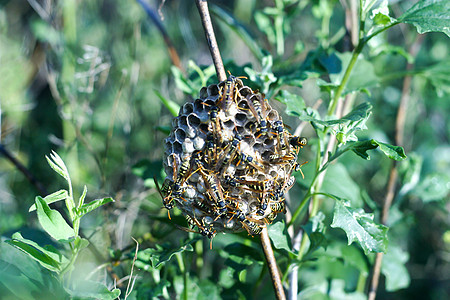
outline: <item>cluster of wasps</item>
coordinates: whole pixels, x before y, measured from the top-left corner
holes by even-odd
[[[191,232],[196,228],[198,233],[213,239],[217,232],[235,232],[244,229],[252,236],[259,234],[266,223],[272,223],[279,212],[285,212],[286,202],[284,195],[294,184],[295,178],[291,175],[293,171],[300,171],[301,164],[297,162],[299,151],[307,142],[306,138],[291,135],[284,125],[276,110],[272,109],[264,95],[244,85],[241,79],[231,75],[219,84],[202,88],[199,98],[185,103],[181,109],[178,117],[174,119],[171,134],[165,141],[166,147],[164,164],[167,176],[161,188],[157,187],[163,199],[164,207],[169,211],[176,206],[181,210],[191,228],[181,228]]]

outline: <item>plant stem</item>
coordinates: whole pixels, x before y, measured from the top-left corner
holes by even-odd
[[[188,299],[188,279],[187,272],[185,267],[183,258],[181,253],[176,253],[176,257],[181,273],[183,273],[183,283],[184,287],[183,292],[183,299],[186,300]]]
[[[271,244],[268,232],[267,226],[264,226],[260,235],[262,247],[264,252],[270,273],[276,295],[276,299],[281,300],[281,299],[285,300],[286,298],[284,290],[282,284],[276,261]]]
[[[410,95],[411,76],[405,76],[403,83],[402,95],[397,113],[396,124],[396,135],[395,139],[398,146],[403,146],[404,142],[404,133],[406,117],[406,111],[409,103]],[[391,167],[385,200],[383,204],[383,210],[381,216],[381,223],[386,225],[388,218],[389,210],[395,195],[395,189],[398,176],[397,168],[397,164],[395,161]],[[375,300],[380,275],[383,256],[383,253],[377,253],[373,268],[373,273],[370,285],[368,297],[369,300]],[[415,58],[423,41],[424,36],[420,34],[411,46],[408,53]],[[407,63],[406,72],[411,71],[413,67],[413,63]]]
[[[218,45],[215,36],[208,8],[207,0],[196,0],[196,4],[198,8],[202,22],[209,48],[216,70],[216,73],[219,81],[223,81],[226,80],[226,73],[223,64]]]

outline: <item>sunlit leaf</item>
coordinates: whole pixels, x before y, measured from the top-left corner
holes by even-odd
[[[61,200],[65,200],[68,196],[68,192],[65,190],[60,190],[58,191],[53,193],[43,198],[47,204],[50,204]],[[29,212],[36,210],[36,205],[34,204],[30,207]]]
[[[305,108],[305,104],[303,98],[299,95],[293,94],[285,90],[283,90],[274,98],[277,100],[285,104],[286,108],[285,112],[289,115],[300,116],[302,115],[302,110],[306,109]]]
[[[56,249],[52,248],[45,249],[33,241],[26,239],[24,239],[20,233],[16,233],[12,236],[12,240],[5,241],[6,242],[27,254],[31,258],[36,261],[42,266],[47,269],[54,272],[59,272],[61,269],[61,264],[63,257]]]
[[[419,33],[434,32],[432,31],[442,32],[449,36],[450,36],[450,1],[446,0],[420,0],[402,15],[398,19],[400,22],[412,24],[416,27]]]
[[[346,233],[348,238],[348,245],[355,241],[360,244],[366,254],[373,252],[386,252],[387,242],[387,233],[388,229],[385,225],[377,224],[373,221],[373,214],[366,213],[361,209],[354,209],[349,206],[347,201],[334,196],[330,196],[336,200],[335,204],[333,220],[331,227],[343,229]]]
[[[392,292],[400,289],[407,288],[410,284],[410,277],[407,269],[405,265],[409,258],[408,253],[402,250],[399,246],[395,246],[389,245],[387,253],[383,257],[381,269],[382,274],[386,277],[386,290]]]
[[[162,245],[156,244],[154,248],[148,248],[144,250],[138,252],[136,266],[147,269],[149,267],[153,268],[157,268],[161,265],[169,261],[175,254],[184,252],[185,251],[189,251],[189,252],[193,251],[193,248],[190,241],[190,243],[174,249],[174,248],[170,247],[167,245]]]
[[[348,144],[344,151],[351,150],[359,156],[369,161],[370,157],[366,151],[375,149],[379,147],[382,152],[389,158],[397,161],[402,160],[406,158],[403,148],[399,146],[395,146],[377,141],[372,139],[367,141],[360,141]]]
[[[84,204],[78,209],[77,210],[77,218],[80,218],[86,214],[99,207],[106,204],[115,201],[110,197],[105,197],[107,198],[96,199],[91,201],[91,202]]]
[[[268,230],[269,236],[274,245],[275,249],[282,249],[287,251],[290,252],[292,251],[292,246],[289,234],[287,232],[286,226],[284,222],[280,221],[268,226]]]
[[[42,197],[37,196],[35,200],[37,211],[38,219],[43,229],[51,236],[55,239],[60,241],[63,240],[68,240],[74,237],[75,233],[72,227],[68,225],[62,216],[58,211],[51,209]]]
[[[50,158],[46,156],[46,158],[48,162],[52,169],[60,175],[70,184],[70,180],[69,173],[66,166],[60,156],[54,151],[52,151],[51,155],[50,153]]]
[[[122,292],[118,289],[114,289],[110,290],[103,284],[99,282],[87,280],[82,280],[77,282],[76,288],[72,289],[66,289],[69,294],[70,294],[72,298],[91,299],[112,300],[118,298]]]
[[[175,117],[178,115],[180,108],[180,106],[176,103],[175,102],[165,98],[159,91],[155,90],[154,91],[154,92],[158,97],[166,108],[168,109],[171,114]]]

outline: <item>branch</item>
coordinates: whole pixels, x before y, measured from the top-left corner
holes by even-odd
[[[396,144],[399,146],[403,146],[404,142],[404,131],[406,116],[406,111],[409,104],[410,94],[411,76],[407,76],[404,78],[403,85],[402,94],[397,114],[396,125]],[[385,200],[383,204],[383,210],[381,216],[381,223],[386,225],[388,218],[389,210],[395,195],[396,182],[398,177],[397,166],[396,162],[394,162],[391,168],[390,173]],[[372,279],[369,291],[368,300],[375,300],[379,281],[383,256],[383,253],[377,253],[373,269]],[[410,46],[409,53],[412,57],[416,57],[417,54],[423,41],[424,35],[417,35],[415,42]],[[413,67],[413,63],[408,63],[406,68],[409,72]]]
[[[217,76],[219,81],[223,81],[226,80],[226,74],[218,46],[215,36],[208,8],[207,0],[196,0],[196,2],[200,15],[205,34],[216,71]]]
[[[0,152],[25,176],[30,183],[34,185],[39,192],[39,194],[43,197],[47,195],[48,195],[48,193],[44,186],[40,183],[32,173],[19,161],[2,145],[4,144],[0,144]]]
[[[137,0],[137,1],[143,8],[149,17],[161,34],[168,49],[170,58],[174,66],[175,66],[184,72],[184,69],[182,68],[179,56],[171,40],[159,18],[158,18],[156,13],[145,1],[141,0]]]
[[[282,284],[276,261],[269,237],[268,232],[267,226],[264,226],[260,235],[262,247],[264,252],[270,273],[274,288],[277,300],[285,300],[286,298],[284,290]]]

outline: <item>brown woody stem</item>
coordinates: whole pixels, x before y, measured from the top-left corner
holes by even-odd
[[[200,15],[208,44],[213,61],[216,71],[217,76],[219,81],[223,81],[226,80],[226,74],[222,60],[217,42],[215,36],[209,12],[208,5],[206,0],[196,0],[196,2]]]
[[[260,235],[262,247],[264,252],[270,273],[274,288],[277,300],[285,300],[286,298],[281,279],[276,262],[276,261],[269,237],[268,232],[267,226],[264,226]]]

